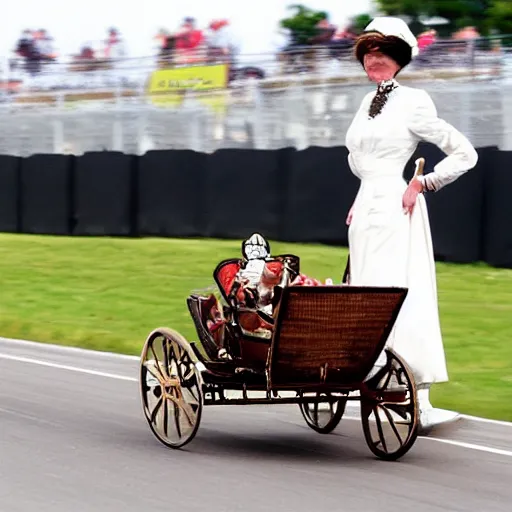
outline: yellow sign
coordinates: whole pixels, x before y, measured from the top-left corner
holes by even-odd
[[[216,65],[194,66],[157,70],[151,74],[148,85],[148,92],[150,95],[172,93],[189,89],[202,91],[216,89],[223,89],[227,87],[228,81],[228,64],[214,64]]]

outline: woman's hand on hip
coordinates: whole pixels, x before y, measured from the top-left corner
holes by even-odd
[[[409,184],[403,196],[402,200],[404,212],[406,214],[412,214],[414,207],[416,203],[417,197],[423,190],[423,185],[418,179],[414,178]]]

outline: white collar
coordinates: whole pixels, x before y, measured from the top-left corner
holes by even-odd
[[[383,92],[386,90],[390,91],[396,88],[400,85],[397,80],[393,78],[393,79],[383,81],[379,83],[377,89],[379,92]]]

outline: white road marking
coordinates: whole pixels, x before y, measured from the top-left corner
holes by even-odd
[[[504,420],[497,420],[479,417],[474,416],[470,415],[461,414],[460,417],[466,420],[471,421],[485,423],[500,426],[508,427],[512,427],[512,422],[502,421]],[[360,406],[358,401],[349,401],[347,404],[347,408],[359,408]]]
[[[14,356],[0,353],[0,359],[4,359],[14,361],[27,363],[54,368],[82,373],[119,380],[138,382],[137,378],[104,372],[88,369],[45,361],[30,358]]]
[[[23,340],[13,339],[0,337],[0,344],[25,346],[29,348],[33,348],[37,350],[46,350],[56,352],[82,354],[92,357],[102,357],[123,360],[136,361],[140,361],[140,357],[130,355],[108,352],[91,350],[75,347]],[[469,421],[479,422],[497,425],[507,427],[512,427],[512,422],[491,419],[462,414],[461,417]],[[358,402],[348,402],[347,407],[359,407]],[[108,377],[108,375],[98,372],[93,374]],[[86,373],[91,373],[83,370],[74,370]],[[122,380],[133,380],[130,378],[122,378]]]
[[[448,444],[455,446],[484,452],[501,455],[512,457],[512,451],[505,450],[496,448],[473,444],[455,440],[424,436],[418,436],[418,439],[425,439],[430,441],[443,443]],[[357,421],[361,421],[360,417],[344,415],[342,421],[347,420]]]
[[[454,440],[438,438],[434,437],[429,437],[419,436],[419,439],[425,439],[431,441],[443,443],[474,450],[481,451],[494,454],[502,455],[512,457],[512,451],[505,450],[496,448],[468,443]]]
[[[61,426],[58,423],[34,416],[18,411],[7,409],[0,407],[0,415],[2,413],[20,417],[26,419],[55,427]]]
[[[0,359],[8,360],[32,364],[87,374],[119,380],[134,382],[138,382],[138,379],[131,377],[88,369],[72,366],[64,365],[47,361],[23,357],[16,356],[0,353]],[[512,451],[505,450],[479,445],[453,440],[430,437],[419,436],[419,439],[426,439],[430,441],[438,442],[452,445],[460,447],[499,455],[512,456]],[[360,421],[360,417],[344,415],[344,419],[358,421]]]
[[[461,415],[462,418],[472,421],[486,423],[503,426],[508,427],[512,427],[512,422],[510,422],[485,418],[468,415]]]
[[[28,348],[32,348],[38,350],[45,350],[66,353],[66,352],[86,355],[92,357],[103,357],[126,360],[139,361],[141,357],[130,355],[110,352],[102,351],[90,350],[77,347],[68,346],[39,342],[35,342],[27,340],[20,340],[0,337],[0,344],[25,346]]]

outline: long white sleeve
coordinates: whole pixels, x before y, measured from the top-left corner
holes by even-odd
[[[476,166],[478,159],[478,154],[473,146],[467,138],[453,126],[438,117],[434,102],[425,90],[416,90],[408,118],[408,129],[421,140],[434,144],[447,155],[444,159],[434,167],[434,172],[424,175],[424,182],[427,189],[436,191],[453,182],[465,173]]]

